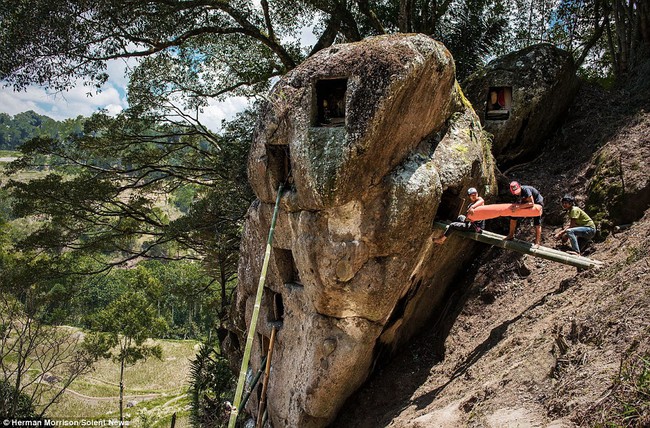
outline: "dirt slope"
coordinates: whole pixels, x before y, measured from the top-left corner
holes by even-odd
[[[632,226],[591,244],[589,256],[606,263],[603,269],[579,272],[572,267],[484,246],[450,297],[454,304],[431,323],[431,328],[388,364],[379,370],[358,393],[351,397],[333,427],[556,427],[595,426],[608,422],[631,426],[650,426],[650,247],[650,208]],[[552,233],[561,226],[562,214],[557,200],[569,190],[583,202],[595,154],[605,145],[620,147],[623,152],[650,150],[650,89],[637,83],[624,90],[609,92],[589,86],[583,87],[565,124],[536,160],[507,172],[505,180],[516,178],[541,190],[547,201],[543,243],[553,247]],[[532,238],[532,226],[523,227],[519,238]],[[488,224],[489,229],[503,232],[504,222]],[[612,108],[603,110],[604,99]],[[650,169],[644,164],[646,178]]]

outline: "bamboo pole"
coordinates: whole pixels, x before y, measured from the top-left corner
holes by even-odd
[[[261,428],[263,423],[263,412],[265,408],[267,387],[268,387],[268,382],[270,371],[272,357],[276,333],[276,327],[274,326],[272,330],[271,335],[267,357],[266,366],[262,387],[262,389],[258,412],[257,423],[257,428]]]
[[[238,417],[240,401],[242,396],[247,371],[258,318],[260,309],[263,292],[271,251],[274,231],[278,213],[281,194],[284,186],[281,184],[278,189],[277,196],[266,247],[264,259],[256,296],[255,303],[249,329],[240,371],[239,377],[229,421],[228,428],[234,428]]]
[[[604,263],[586,257],[568,254],[564,252],[550,248],[541,246],[534,248],[532,243],[522,241],[514,239],[509,241],[504,240],[505,236],[484,230],[481,234],[454,230],[454,234],[480,242],[486,243],[492,245],[509,250],[569,265],[579,268],[591,268],[600,266]],[[447,223],[435,222],[434,227],[445,230]]]

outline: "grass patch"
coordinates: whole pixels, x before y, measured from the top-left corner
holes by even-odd
[[[125,368],[125,390],[124,407],[125,419],[131,421],[135,426],[162,427],[170,426],[172,415],[176,413],[176,428],[189,427],[189,408],[190,398],[187,394],[189,387],[189,366],[196,353],[198,342],[186,340],[158,340],[150,342],[162,345],[163,353],[162,361],[152,358]],[[102,360],[97,363],[93,372],[77,379],[56,403],[46,412],[49,418],[64,420],[77,420],[81,419],[96,420],[115,419],[119,417],[119,365],[111,360]]]
[[[7,182],[9,178],[21,182],[28,182],[32,180],[44,177],[51,172],[48,171],[22,171],[11,175],[11,177],[8,177],[4,170],[6,163],[0,162],[0,184]]]
[[[149,341],[149,345],[161,344],[163,352],[161,360],[151,358],[141,363],[126,367],[125,372],[125,388],[129,391],[143,393],[162,391],[177,391],[182,384],[186,386],[189,373],[189,362],[195,356],[197,341],[165,340],[159,341]],[[97,381],[87,383],[100,383],[117,385],[119,381],[119,365],[111,360],[102,360],[95,365],[95,372],[90,376]]]
[[[585,418],[589,426],[604,427],[650,427],[650,350],[642,352],[636,351],[628,352],[621,361],[619,371],[611,387],[611,392],[604,401]],[[638,346],[638,342],[633,345],[632,349]]]
[[[21,152],[12,150],[0,150],[0,157],[19,157],[22,155]]]

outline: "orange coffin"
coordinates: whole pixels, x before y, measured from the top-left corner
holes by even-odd
[[[501,217],[536,217],[542,214],[543,207],[537,204],[528,208],[518,208],[513,211],[513,207],[518,207],[518,204],[491,204],[489,205],[485,205],[475,208],[472,214],[467,216],[468,220],[475,221],[486,220]]]

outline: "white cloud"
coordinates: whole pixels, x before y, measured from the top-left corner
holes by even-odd
[[[127,106],[126,89],[128,82],[127,71],[134,61],[115,60],[107,63],[107,71],[111,77],[98,94],[93,86],[84,86],[82,81],[68,91],[60,92],[49,91],[42,87],[32,85],[21,91],[13,91],[11,87],[0,87],[0,111],[12,115],[30,110],[57,120],[76,117],[80,115],[88,116],[100,109],[106,109],[112,114],[118,113]]]
[[[121,112],[124,108],[120,105],[110,104],[105,107],[105,108],[110,116],[115,116]]]
[[[301,44],[303,47],[306,46],[313,47],[316,43],[318,41],[318,37],[313,32],[314,28],[312,23],[312,25],[301,28]]]
[[[99,93],[91,86],[84,86],[81,81],[74,87],[64,92],[49,92],[42,87],[34,86],[29,86],[25,90],[16,92],[9,88],[0,88],[0,111],[12,115],[31,110],[59,121],[69,118],[74,118],[80,115],[88,116],[100,109],[106,109],[110,115],[116,115],[127,107],[126,89],[128,85],[128,72],[135,64],[134,60],[129,61],[118,60],[107,63],[107,72],[110,77]],[[214,131],[221,130],[221,121],[231,119],[248,105],[248,99],[244,97],[233,97],[223,101],[214,101],[200,113],[200,120],[210,129]]]
[[[128,106],[125,91],[128,81],[125,77],[114,80],[112,76],[100,93],[94,93],[94,88],[85,86],[81,84],[65,92],[49,93],[44,89],[36,86],[30,86],[23,91],[15,92],[10,88],[0,88],[0,111],[13,116],[19,113],[31,110],[59,121],[69,118],[74,118],[80,115],[88,116],[100,109],[106,109],[110,115],[116,115]],[[223,101],[214,101],[199,115],[202,122],[210,129],[214,131],[220,130],[222,119],[230,120],[239,112],[245,109],[249,103],[248,99],[244,97],[233,97]]]
[[[48,116],[56,120],[61,120],[75,117],[79,115],[88,116],[102,108],[109,108],[109,111],[117,112],[126,107],[126,98],[123,89],[110,82],[100,93],[94,93],[94,88],[79,85],[65,92],[49,92],[43,88],[35,86],[30,86],[23,91],[15,92],[10,88],[0,88],[0,95],[1,101],[0,111],[13,115],[24,111],[33,110],[40,114]]]
[[[232,97],[222,101],[212,101],[208,107],[205,107],[199,117],[202,123],[209,129],[213,131],[217,131],[221,129],[221,123],[224,119],[228,120],[233,118],[238,113],[244,110],[249,105],[249,100],[245,97]]]

